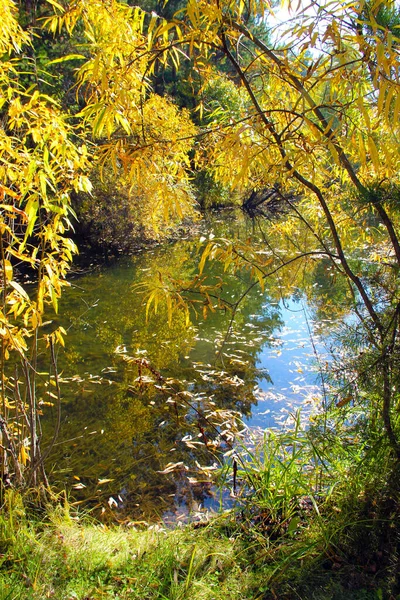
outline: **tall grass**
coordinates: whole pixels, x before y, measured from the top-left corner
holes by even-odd
[[[238,443],[220,474],[221,482],[230,485],[235,507],[198,526],[190,525],[181,529],[167,530],[160,526],[140,531],[132,527],[109,528],[75,512],[65,499],[61,499],[39,518],[28,510],[21,497],[11,490],[7,490],[0,518],[0,600],[16,600],[52,598],[63,600],[109,599],[130,600],[256,600],[290,600],[300,598],[304,600],[378,600],[399,595],[398,573],[400,546],[399,474],[388,445],[377,439],[374,446],[363,442],[359,431],[353,427],[334,428],[328,419],[320,426],[318,418],[308,427],[302,426],[300,414],[295,414],[291,428],[281,431],[267,431],[245,443]]]
[[[298,598],[301,590],[306,590],[304,598],[389,598],[392,592],[400,593],[400,586],[393,574],[395,561],[400,554],[400,528],[398,521],[400,514],[399,474],[396,460],[384,436],[377,437],[372,445],[370,435],[363,435],[363,428],[358,419],[343,421],[340,427],[334,427],[339,422],[323,415],[315,417],[312,423],[304,427],[297,412],[290,428],[279,431],[266,431],[238,446],[230,464],[224,466],[220,475],[224,481],[229,482],[236,498],[236,512],[237,534],[245,541],[247,550],[253,549],[252,563],[258,572],[263,572],[264,598]],[[320,581],[324,581],[325,591],[311,596],[310,589]],[[361,596],[352,595],[362,589]]]

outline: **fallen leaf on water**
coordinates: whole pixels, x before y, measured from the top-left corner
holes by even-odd
[[[170,463],[163,469],[165,470],[158,471],[156,472],[163,474],[165,474],[173,472],[176,468],[180,467],[184,467],[187,471],[187,468],[182,461],[180,462],[174,463]]]

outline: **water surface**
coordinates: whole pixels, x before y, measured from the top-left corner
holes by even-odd
[[[320,348],[306,301],[299,292],[294,296],[283,298],[281,285],[269,280],[264,290],[254,285],[238,307],[233,320],[231,311],[217,306],[203,314],[202,298],[196,298],[197,315],[193,312],[188,326],[184,312],[177,310],[169,320],[166,306],[161,304],[146,316],[146,297],[141,286],[156,279],[165,281],[170,276],[182,282],[190,280],[197,272],[201,245],[222,235],[238,241],[254,236],[253,223],[236,217],[229,221],[214,218],[203,231],[202,240],[188,239],[144,251],[73,278],[60,303],[60,317],[54,317],[51,327],[61,323],[68,331],[66,348],[58,351],[58,366],[64,380],[61,433],[51,455],[51,480],[70,489],[73,498],[95,508],[106,517],[137,521],[159,518],[182,519],[188,510],[217,506],[219,500],[205,477],[196,475],[197,464],[213,470],[221,459],[212,448],[215,432],[204,416],[215,414],[216,427],[221,430],[225,411],[236,411],[249,427],[278,427],[300,406],[307,412],[321,400],[316,370],[316,353]],[[203,275],[208,286],[223,279],[222,296],[234,303],[252,283],[248,271],[232,274],[219,263],[207,263]],[[50,429],[54,415],[46,413],[45,424]],[[137,363],[144,358],[150,368]]]

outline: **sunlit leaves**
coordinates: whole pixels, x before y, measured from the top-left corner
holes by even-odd
[[[28,42],[29,38],[28,34],[22,30],[18,23],[16,16],[17,9],[14,3],[7,0],[1,0],[0,5],[0,10],[2,17],[0,41],[0,55],[10,54],[21,49],[22,45]]]
[[[156,281],[151,282],[137,286],[137,289],[143,291],[148,290],[145,296],[146,304],[146,319],[148,319],[150,310],[152,310],[156,316],[160,305],[167,310],[167,316],[169,325],[171,326],[175,311],[183,310],[185,317],[186,327],[190,322],[189,306],[180,292],[176,288],[173,281],[167,276],[163,276],[160,271],[156,277]]]
[[[175,27],[152,14],[145,30],[145,12],[138,7],[130,7],[114,0],[106,5],[98,0],[92,0],[87,3],[71,2],[68,10],[49,19],[46,24],[53,32],[64,26],[70,34],[79,21],[85,40],[84,48],[89,58],[80,66],[77,75],[79,93],[84,97],[84,105],[79,115],[88,131],[98,143],[97,159],[102,170],[110,166],[118,179],[122,179],[133,200],[140,199],[142,207],[138,213],[138,223],[158,236],[163,227],[194,213],[193,208],[194,201],[188,175],[189,157],[196,131],[188,113],[180,110],[168,99],[151,93],[149,78],[154,68],[153,46],[160,37],[162,44],[168,43],[170,29]],[[173,48],[171,54],[175,66],[179,67],[179,52]]]
[[[362,269],[354,261],[355,276],[344,257],[373,247],[368,260],[382,264],[384,255],[390,261],[394,238],[387,223],[396,225],[395,204],[390,189],[398,183],[400,165],[399,136],[399,36],[394,21],[381,13],[388,3],[332,2],[310,14],[301,8],[287,43],[265,44],[252,25],[267,16],[268,4],[254,0],[188,1],[184,9],[170,22],[123,2],[94,0],[63,2],[49,0],[47,9],[55,14],[42,22],[56,37],[63,31],[80,39],[72,51],[49,62],[54,65],[78,61],[76,94],[79,107],[71,120],[50,97],[41,94],[36,84],[25,90],[18,76],[18,52],[29,39],[17,23],[14,2],[2,0],[1,61],[0,71],[2,126],[0,131],[1,261],[3,354],[6,360],[11,352],[23,353],[38,331],[46,305],[51,305],[55,312],[75,246],[65,235],[71,227],[69,197],[72,191],[92,192],[87,174],[94,163],[103,177],[113,169],[145,233],[155,237],[186,216],[194,217],[194,197],[189,174],[192,167],[204,169],[229,189],[245,192],[278,184],[289,189],[294,200],[293,213],[282,223],[270,225],[272,232],[292,241],[285,258],[289,265],[305,250],[295,232],[298,218],[310,233],[313,248],[319,248],[361,288]],[[263,288],[266,277],[286,262],[275,255],[261,256],[249,245],[210,240],[200,257],[199,274],[189,280],[203,316],[229,305],[220,299],[221,281],[207,282],[204,277],[205,265],[214,258],[223,262],[225,273],[244,272]],[[188,111],[180,110],[171,99],[155,94],[150,84],[157,70],[169,66],[179,72],[182,58],[191,64],[201,92],[196,115],[201,125],[195,128]],[[189,322],[187,297],[165,273],[155,275],[146,289],[147,318],[163,308],[170,324],[179,312]],[[35,292],[16,279],[16,264],[21,261],[34,273]],[[222,76],[209,62],[223,55],[236,73]],[[389,235],[366,225],[371,212],[377,212]],[[53,339],[63,344],[63,333],[59,329]],[[89,143],[97,149],[90,157]]]
[[[374,34],[361,36],[363,5],[358,12],[352,3],[345,7],[340,3],[331,3],[328,10],[318,10],[310,17],[306,10],[299,12],[298,24],[292,29],[288,45],[297,49],[295,53],[264,48],[243,23],[243,3],[226,1],[221,3],[188,3],[187,21],[176,37],[196,59],[197,71],[207,80],[212,73],[201,65],[201,57],[208,55],[207,45],[217,48],[226,55],[228,45],[243,71],[242,84],[246,78],[259,108],[240,125],[236,124],[237,114],[230,113],[231,125],[226,131],[218,128],[206,138],[206,156],[211,157],[216,176],[226,183],[264,185],[266,174],[269,180],[291,179],[296,168],[310,181],[325,189],[327,179],[338,177],[343,184],[354,183],[354,174],[358,171],[362,186],[379,177],[397,177],[399,162],[396,139],[398,108],[398,44],[394,42],[393,32],[374,24],[373,15],[380,7],[371,7],[369,24]],[[246,65],[239,50],[243,35],[253,47],[253,61]],[[256,1],[245,5],[250,13],[261,10]],[[314,56],[305,52],[314,47],[325,49]],[[222,119],[228,123],[229,106]],[[351,169],[345,159],[346,155],[352,160]],[[348,10],[350,21],[342,19]],[[351,27],[351,18],[360,26]]]
[[[70,228],[70,192],[89,188],[87,173],[89,164],[87,148],[82,143],[78,146],[71,140],[73,129],[55,101],[32,87],[26,90],[18,80],[18,55],[14,55],[28,39],[17,24],[14,3],[2,1],[2,26],[0,34],[0,51],[2,58],[0,73],[2,124],[0,131],[0,230],[0,269],[1,301],[0,324],[2,337],[1,352],[1,415],[5,419],[3,431],[7,437],[7,447],[1,446],[2,470],[8,468],[8,458],[12,458],[18,484],[22,484],[24,471],[32,466],[32,482],[36,482],[37,456],[37,419],[40,414],[35,395],[35,379],[37,374],[30,361],[35,359],[45,306],[51,304],[56,311],[61,290],[67,283],[65,278],[73,255],[76,251],[75,244],[64,236]],[[21,280],[21,272],[25,267],[30,273],[30,286]],[[62,330],[57,330],[53,340],[63,344]],[[23,373],[23,382],[16,377],[18,363]],[[14,397],[14,403],[8,402],[8,393]],[[7,62],[11,55],[13,64]],[[6,364],[12,358],[12,366]]]

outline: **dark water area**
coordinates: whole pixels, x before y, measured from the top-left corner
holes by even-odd
[[[164,303],[160,302],[155,313],[152,306],[146,317],[146,292],[157,281],[179,280],[182,286],[197,273],[199,260],[204,244],[221,237],[239,242],[253,237],[257,245],[253,223],[241,216],[212,218],[205,222],[200,238],[183,238],[175,243],[146,250],[73,278],[60,301],[59,315],[51,317],[49,327],[61,325],[68,331],[65,348],[59,348],[57,359],[63,394],[61,431],[48,462],[52,484],[68,488],[72,501],[79,502],[107,520],[137,522],[161,519],[168,521],[185,520],[188,514],[228,505],[229,491],[221,498],[211,483],[211,475],[221,464],[221,456],[213,446],[213,440],[225,427],[228,432],[224,449],[229,450],[229,431],[233,411],[251,429],[281,427],[300,406],[305,416],[318,407],[321,398],[316,359],[323,348],[314,330],[310,308],[300,291],[285,297],[282,282],[269,280],[263,291],[256,285],[245,295],[252,281],[249,272],[232,273],[219,262],[207,262],[204,269],[205,285],[213,285],[223,279],[221,294],[232,302],[244,296],[232,320],[232,311],[217,306],[203,314],[201,299],[195,297],[197,312],[192,311],[189,325],[184,310],[175,310],[171,318]],[[54,408],[45,411],[43,432],[49,437],[57,414]]]

